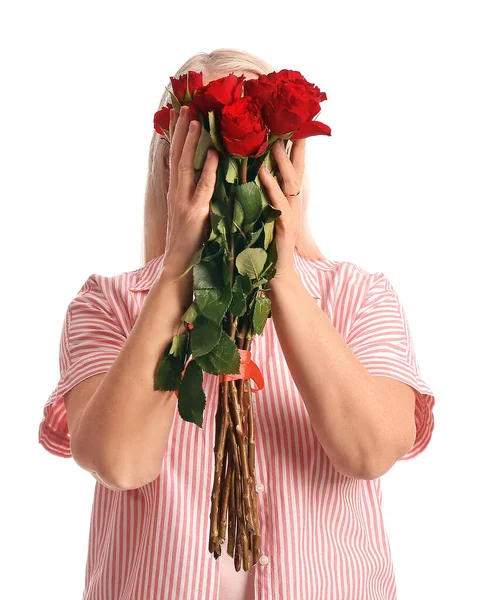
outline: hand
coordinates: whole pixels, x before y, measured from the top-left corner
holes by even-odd
[[[270,282],[281,277],[295,274],[294,263],[294,249],[301,223],[302,211],[302,194],[287,197],[286,194],[294,194],[301,190],[302,181],[304,172],[305,152],[305,139],[300,139],[293,142],[290,159],[287,154],[282,140],[277,140],[271,148],[279,168],[282,184],[280,184],[275,177],[265,170],[264,166],[259,170],[260,178],[267,190],[270,201],[273,207],[280,210],[282,214],[275,222],[274,235],[277,247],[277,256],[276,273]]]
[[[170,270],[183,273],[193,255],[205,242],[206,227],[210,211],[210,202],[214,192],[218,163],[218,153],[214,150],[210,150],[205,162],[198,183],[196,183],[193,162],[201,131],[201,123],[197,120],[192,121],[193,131],[189,131],[189,108],[183,105],[178,116],[174,109],[171,110],[170,125],[170,175],[167,199],[167,226],[164,264]]]

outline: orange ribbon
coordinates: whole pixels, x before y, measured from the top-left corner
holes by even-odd
[[[258,366],[251,358],[251,351],[247,350],[237,349],[240,356],[240,374],[219,374],[219,382],[222,382],[241,379],[246,380],[253,379],[259,387],[254,388],[250,386],[251,391],[256,392],[264,388],[264,380],[263,375]],[[190,361],[194,359],[190,356],[182,373],[182,377]],[[175,390],[175,394],[178,398],[178,390]]]
[[[220,382],[242,379],[247,380],[252,378],[258,385],[257,389],[250,386],[251,391],[256,392],[264,388],[264,378],[258,366],[251,358],[251,350],[246,350],[238,349],[240,356],[240,374],[220,374]]]

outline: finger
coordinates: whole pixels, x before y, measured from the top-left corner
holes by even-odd
[[[201,132],[201,122],[193,119],[190,123],[188,132],[184,144],[178,167],[178,186],[179,194],[186,198],[190,198],[195,188],[194,177],[194,170],[193,163]]]
[[[275,208],[282,211],[286,210],[290,208],[288,201],[281,189],[280,185],[274,176],[262,166],[259,171],[261,181],[262,181],[268,193],[270,204]]]
[[[219,154],[214,150],[209,150],[198,182],[194,194],[193,200],[196,205],[203,205],[206,210],[210,210],[209,204],[214,192],[217,175],[217,169],[219,162]]]
[[[305,158],[306,138],[292,141],[292,148],[290,154],[290,159],[301,182],[303,178],[305,166]]]
[[[175,192],[178,183],[178,166],[188,130],[189,124],[189,119],[188,115],[189,111],[188,107],[182,106],[180,110],[174,130],[173,136],[170,149],[170,172],[169,191]]]
[[[272,151],[274,152],[274,156],[277,162],[283,182],[283,190],[284,194],[294,194],[300,190],[301,182],[295,169],[285,150],[282,140],[278,140],[273,144]]]
[[[170,136],[170,145],[172,140],[175,126],[178,116],[174,108],[173,110],[173,107],[170,111],[170,126],[169,130]]]

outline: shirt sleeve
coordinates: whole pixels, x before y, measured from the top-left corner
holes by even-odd
[[[397,293],[384,273],[379,272],[370,275],[370,284],[359,310],[353,322],[346,340],[353,353],[372,375],[388,376],[411,386],[415,393],[415,413],[416,435],[413,447],[397,460],[405,460],[415,457],[425,449],[431,439],[434,426],[433,408],[435,401],[434,394],[422,377],[419,368],[410,327]]]
[[[59,360],[60,378],[55,389],[49,397],[44,407],[43,414],[38,433],[39,443],[48,451],[54,455],[67,458],[72,457],[64,395],[80,382],[94,375],[108,371],[124,345],[126,337],[122,328],[97,282],[89,277],[77,295],[68,306],[61,332],[59,351]]]

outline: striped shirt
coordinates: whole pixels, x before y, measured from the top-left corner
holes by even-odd
[[[262,333],[253,337],[252,356],[264,375],[264,389],[252,394],[255,418],[257,506],[261,533],[261,558],[250,572],[234,572],[224,541],[221,557],[217,559],[208,551],[211,496],[213,481],[215,426],[218,392],[218,376],[204,372],[203,384],[206,398],[202,429],[175,414],[159,478],[137,489],[116,492],[96,481],[90,527],[83,600],[217,600],[247,598],[263,600],[396,600],[396,585],[388,538],[384,527],[380,479],[367,480],[351,478],[335,470],[316,437],[304,403],[289,372],[271,317]],[[434,395],[420,374],[408,322],[397,293],[383,272],[369,273],[351,262],[322,259],[310,260],[294,253],[295,268],[302,283],[370,374],[392,377],[411,386],[415,392],[416,439],[412,449],[398,460],[413,458],[426,448],[432,436]],[[45,405],[38,440],[47,451],[61,457],[71,457],[70,441],[63,395],[84,379],[109,370],[134,325],[149,290],[161,271],[163,254],[139,269],[114,276],[91,275],[68,306],[60,340],[60,380]]]

